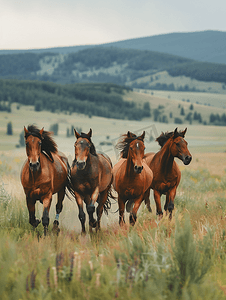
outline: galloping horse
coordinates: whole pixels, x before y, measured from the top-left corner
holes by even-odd
[[[86,217],[83,208],[83,202],[84,200],[89,217],[90,233],[93,228],[100,229],[100,220],[104,209],[106,213],[108,208],[110,208],[110,201],[108,198],[110,195],[111,186],[113,178],[112,171],[112,164],[110,159],[106,154],[96,152],[94,144],[91,140],[92,131],[91,129],[87,134],[82,132],[81,135],[74,129],[75,136],[77,139],[74,145],[75,147],[75,158],[72,165],[71,172],[71,185],[69,190],[75,197],[79,210],[79,217],[82,228],[82,233],[85,233],[85,221]],[[93,214],[95,210],[95,203],[98,202],[97,213],[97,221],[94,219]]]
[[[153,180],[151,186],[153,190],[157,209],[156,213],[162,217],[163,214],[161,206],[161,195],[164,194],[166,195],[166,200],[164,208],[165,211],[170,213],[169,217],[172,218],[172,212],[174,208],[174,199],[176,195],[176,190],[179,184],[181,177],[181,173],[177,164],[174,160],[175,157],[179,158],[186,166],[192,161],[192,157],[187,147],[187,143],[184,138],[187,128],[183,131],[178,132],[177,128],[172,132],[166,132],[161,134],[156,140],[161,147],[160,151],[156,153],[147,153],[144,157],[148,165],[153,172]],[[150,207],[149,195],[148,194],[145,200],[148,207]]]
[[[26,151],[28,159],[25,162],[21,172],[21,180],[26,196],[26,200],[29,213],[29,222],[35,229],[41,221],[35,218],[35,204],[38,199],[43,205],[43,210],[42,223],[44,227],[44,234],[46,235],[49,223],[49,211],[52,199],[52,195],[56,193],[58,194],[58,200],[56,206],[56,216],[54,222],[54,228],[59,231],[58,224],[59,226],[59,215],[62,210],[63,205],[62,204],[65,194],[65,188],[67,181],[69,166],[67,159],[62,153],[58,152],[56,144],[51,137],[49,132],[44,130],[44,128],[40,130],[34,125],[29,125],[27,130],[25,126],[24,128],[26,147]]]
[[[118,163],[117,162],[113,168],[113,188],[117,191],[118,195],[119,215],[119,224],[122,225],[125,223],[124,216],[125,204],[127,212],[130,212],[130,224],[133,225],[135,224],[137,217],[137,212],[140,206],[142,201],[146,198],[146,194],[150,194],[150,188],[153,177],[153,174],[151,170],[143,159],[144,155],[144,150],[145,148],[144,143],[145,131],[141,136],[137,136],[129,131],[128,130],[127,134],[121,136],[121,139],[116,146],[120,150],[121,158]]]

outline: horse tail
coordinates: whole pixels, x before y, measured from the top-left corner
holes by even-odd
[[[113,195],[113,187],[111,184],[110,187],[108,190],[107,200],[104,205],[104,211],[106,215],[108,215],[108,211],[111,207],[112,202],[111,201],[112,198],[115,202],[117,198]]]
[[[72,200],[69,194],[68,195],[68,191],[72,196],[74,201],[75,197],[75,195],[71,181],[71,169],[69,164],[67,160],[67,172],[66,187],[65,193],[66,195],[69,199],[69,200],[73,201]]]

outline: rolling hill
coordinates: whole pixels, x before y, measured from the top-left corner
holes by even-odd
[[[63,54],[74,53],[86,49],[100,46],[109,47],[115,47],[125,49],[130,49],[154,51],[184,57],[195,60],[207,62],[220,63],[226,64],[226,32],[209,30],[208,31],[194,32],[188,32],[182,33],[182,32],[158,35],[154,36],[143,37],[120,41],[99,45],[88,45],[64,47],[60,47],[44,49],[13,50],[0,50],[0,54],[14,54],[31,52],[32,53],[52,53]]]
[[[82,50],[78,52],[68,54],[46,53],[30,53],[10,54],[0,55],[0,78],[5,79],[36,80],[54,82],[63,84],[80,83],[111,83],[123,85],[127,85],[131,88],[137,88],[158,90],[181,91],[188,91],[209,92],[226,94],[226,65],[222,64],[210,63],[196,61],[178,56],[156,52],[144,50],[122,49],[114,47],[95,47]],[[184,76],[188,79],[183,80]]]

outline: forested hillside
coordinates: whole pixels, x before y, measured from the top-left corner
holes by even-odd
[[[0,80],[0,102],[2,109],[9,111],[10,103],[15,102],[19,104],[30,105],[34,105],[36,111],[47,110],[54,112],[60,111],[60,112],[64,111],[68,113],[76,112],[85,114],[91,117],[92,115],[101,116],[109,118],[141,120],[142,118],[150,116],[150,108],[149,103],[144,104],[143,107],[139,107],[133,102],[124,102],[122,95],[131,89],[113,84],[70,84],[62,85],[60,84],[37,81],[4,80]]]
[[[159,89],[172,90],[173,81],[166,84],[162,81],[160,86],[158,82],[152,82],[157,79],[156,75],[160,72],[166,71],[172,76],[186,76],[201,81],[226,83],[226,65],[222,64],[208,63],[204,63],[172,55],[157,52],[115,48],[111,47],[96,47],[87,49],[74,53],[66,54],[46,53],[38,54],[32,53],[5,55],[0,55],[0,78],[15,79],[24,79],[54,82],[63,84],[74,83],[111,83],[123,85],[128,85],[132,88],[143,88],[143,84],[134,81],[145,76],[150,76],[150,82],[146,84],[147,88]],[[193,87],[186,85],[186,91],[190,90],[194,91]],[[183,90],[183,85],[179,90]],[[208,91],[208,86],[207,89],[201,91]]]

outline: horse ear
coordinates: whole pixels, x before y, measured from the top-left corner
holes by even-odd
[[[88,134],[87,134],[90,139],[92,135],[92,129],[90,127],[90,130]]]
[[[141,136],[140,136],[143,141],[145,136],[145,131],[144,130]]]
[[[76,138],[78,139],[78,138],[82,136],[74,129],[74,133]]]
[[[186,127],[185,130],[182,132],[181,133],[183,136],[184,137],[186,133],[187,129]]]
[[[179,135],[177,129],[177,127],[174,131],[173,138],[174,139],[178,137]]]
[[[127,137],[130,138],[131,136],[131,132],[129,130],[127,133]]]
[[[27,135],[29,131],[27,130],[25,126],[24,127],[24,136],[26,136]]]
[[[44,126],[39,132],[42,137],[42,135],[44,130]]]

